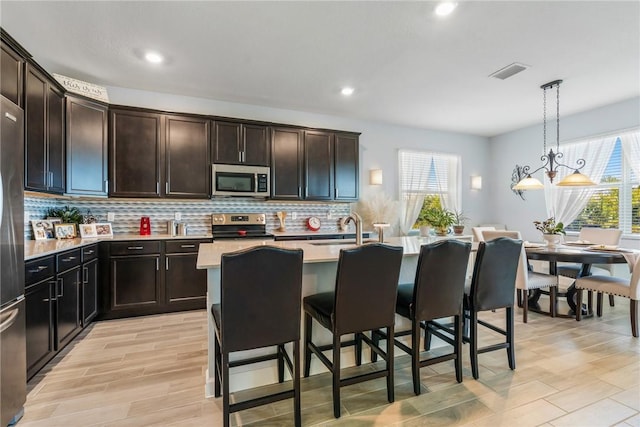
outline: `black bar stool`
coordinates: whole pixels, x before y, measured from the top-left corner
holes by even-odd
[[[510,369],[515,370],[514,326],[514,314],[515,282],[521,251],[522,241],[504,237],[500,237],[488,242],[480,242],[478,247],[472,280],[469,290],[465,290],[464,304],[465,314],[465,324],[468,320],[469,336],[464,338],[470,345],[470,355],[473,379],[479,379],[478,366],[478,354],[503,349],[507,350],[508,361]],[[478,348],[478,325],[486,327],[505,336],[505,342]],[[506,327],[503,329],[477,318],[480,311],[495,310],[502,308],[506,308]]]
[[[412,357],[412,372],[414,392],[417,396],[421,392],[419,368],[450,360],[455,360],[456,381],[462,382],[462,335],[463,301],[466,273],[471,247],[471,243],[454,240],[449,240],[421,246],[414,283],[399,285],[396,306],[396,313],[411,320],[412,325],[410,330],[395,332],[396,337],[411,335],[411,348],[396,339],[394,344]],[[452,353],[420,360],[420,342],[421,328],[425,330],[425,350],[429,350],[432,333],[453,347]],[[434,321],[436,319],[454,316],[453,330]],[[377,338],[386,335],[376,330],[373,341],[377,343]],[[453,334],[453,338],[440,332],[442,329]]]
[[[211,309],[215,327],[215,397],[223,396],[223,408],[224,426],[228,427],[231,413],[293,397],[295,425],[301,427],[299,349],[303,250],[290,250],[267,246],[261,246],[247,250],[221,255],[221,303],[212,305]],[[283,383],[285,361],[292,377],[293,389],[232,404],[229,403],[229,368],[277,359],[279,382]],[[229,353],[271,346],[276,346],[276,352],[268,355],[229,362]],[[293,341],[293,358],[289,357],[285,349],[285,344]]]
[[[391,404],[394,400],[393,363],[393,332],[397,286],[403,254],[402,248],[375,243],[365,245],[352,249],[341,249],[338,264],[335,292],[321,293],[305,297],[303,301],[305,316],[305,341],[304,348],[305,360],[304,375],[308,378],[310,371],[311,353],[315,354],[324,365],[332,372],[334,416],[340,418],[340,387],[386,376],[388,400]],[[361,365],[362,341],[386,361],[386,368],[348,378],[340,378],[340,348],[355,345],[356,364]],[[318,346],[312,342],[312,318],[333,333],[333,344]],[[385,327],[390,338],[387,342],[386,353],[362,332],[377,330]],[[341,342],[341,335],[355,333],[355,339]],[[332,362],[321,352],[333,349]]]

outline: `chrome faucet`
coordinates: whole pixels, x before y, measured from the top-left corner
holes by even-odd
[[[353,212],[345,219],[344,224],[346,225],[350,223],[352,220],[355,224],[356,228],[356,245],[362,245],[363,241],[362,223],[362,219],[357,213]]]

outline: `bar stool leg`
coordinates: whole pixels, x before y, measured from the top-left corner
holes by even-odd
[[[214,338],[215,344],[215,363],[214,370],[215,368],[214,377],[214,397],[221,397],[221,381],[220,376],[222,372],[221,367],[221,351],[219,343],[217,333]]]
[[[388,402],[393,403],[395,398],[394,393],[394,326],[392,325],[387,327],[387,345],[386,350],[387,382],[387,386]],[[417,335],[419,336],[419,332]]]
[[[230,411],[229,380],[229,370],[228,355],[222,350],[221,366],[222,370],[223,408],[223,419],[224,427],[229,427],[230,423]]]
[[[602,316],[603,304],[603,294],[602,292],[598,292],[596,298],[597,298],[596,309],[597,316],[600,317]]]
[[[300,357],[299,340],[295,340],[293,343],[293,359],[294,371],[293,375],[294,397],[294,421],[296,427],[301,427],[301,401],[300,378]]]
[[[340,400],[340,349],[341,351],[340,342],[340,335],[333,333],[333,358],[332,367],[333,389],[333,397],[334,417],[338,419],[341,415]]]
[[[473,379],[479,379],[478,366],[478,323],[477,325],[478,316],[477,312],[473,310],[470,310],[469,326],[470,332],[470,356],[472,372]]]
[[[507,349],[508,361],[510,369],[514,370],[516,366],[515,359],[514,331],[514,307],[506,307],[506,337],[508,345]]]
[[[432,335],[431,330],[430,332],[428,322],[425,322],[424,327],[425,325],[424,342],[424,347],[423,347],[425,351],[429,351],[430,350]]]
[[[454,331],[455,335],[454,339],[455,341],[454,349],[456,357],[455,362],[456,379],[458,383],[461,383],[463,379],[462,376],[462,343],[463,339],[462,335],[463,323],[462,316],[456,315],[454,318]]]
[[[278,379],[279,383],[283,383],[284,381],[284,358],[283,354],[285,350],[284,349],[284,345],[278,345],[277,348],[277,357],[278,375]]]
[[[421,391],[420,376],[420,368],[419,364],[420,360],[420,337],[421,333],[419,321],[413,320],[412,325],[412,348],[411,346],[412,352],[411,356],[412,360],[412,374],[413,386],[415,395],[420,395]],[[428,332],[425,328],[425,334]]]
[[[305,312],[305,326],[304,324],[305,331],[304,346],[303,350],[304,354],[304,378],[309,377],[310,373],[311,353],[309,346],[310,341],[311,343],[312,331],[312,318],[309,314]]]
[[[361,366],[362,356],[362,333],[356,331],[355,336],[355,360],[356,366]]]

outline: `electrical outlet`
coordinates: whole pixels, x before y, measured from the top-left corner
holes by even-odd
[[[180,221],[182,217],[180,212],[175,212],[174,214],[174,218],[176,221]]]
[[[292,212],[291,214],[291,218],[294,220],[298,219],[297,218],[297,214],[296,212]]]
[[[107,215],[107,221],[109,222],[113,222],[115,219],[115,213],[111,212],[108,212]]]

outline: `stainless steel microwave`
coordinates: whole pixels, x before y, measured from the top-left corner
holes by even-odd
[[[232,196],[255,197],[268,197],[270,194],[270,168],[262,166],[228,165],[229,164],[214,164],[212,168],[212,196]]]

